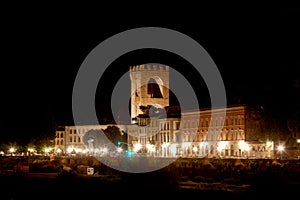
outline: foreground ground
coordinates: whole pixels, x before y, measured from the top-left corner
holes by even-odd
[[[230,159],[226,160],[204,159],[179,159],[174,163],[160,170],[147,173],[128,173],[116,171],[100,163],[96,160],[91,158],[62,158],[51,160],[47,160],[32,161],[29,163],[23,160],[9,160],[1,158],[1,166],[2,172],[0,177],[1,189],[0,199],[101,199],[108,198],[135,199],[148,198],[152,199],[165,197],[178,199],[187,198],[200,198],[209,197],[213,199],[218,197],[236,199],[252,199],[264,196],[268,198],[281,196],[290,197],[297,195],[300,188],[300,160],[250,160]],[[20,171],[16,171],[17,166],[28,164],[31,169],[29,173],[20,173]],[[95,174],[91,175],[86,175],[84,165],[95,168]]]

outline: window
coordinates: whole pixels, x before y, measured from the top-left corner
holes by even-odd
[[[69,141],[72,142],[72,138],[71,136]]]
[[[61,140],[60,144],[63,145],[63,140]]]
[[[78,138],[78,142],[81,142],[81,138],[79,136]]]
[[[60,138],[63,138],[63,133],[61,133],[60,136]]]
[[[148,82],[147,87],[147,92],[150,96],[152,98],[163,98],[160,88],[155,79],[151,78]]]
[[[225,140],[228,140],[228,129],[226,129],[226,135],[225,138],[226,136]]]

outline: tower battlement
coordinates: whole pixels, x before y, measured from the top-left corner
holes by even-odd
[[[130,72],[141,71],[162,71],[169,72],[169,66],[160,64],[141,64],[143,65],[130,66]]]
[[[169,66],[161,64],[155,63],[145,64],[133,66],[130,66],[131,93],[131,119],[136,118],[138,115],[144,113],[140,110],[140,106],[156,105],[157,106],[164,107],[169,106]]]

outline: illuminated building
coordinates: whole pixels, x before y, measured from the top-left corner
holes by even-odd
[[[241,157],[246,158],[251,157],[260,158],[273,157],[274,143],[270,142],[265,143],[259,142],[254,139],[255,131],[253,128],[255,121],[251,116],[254,111],[243,105],[229,106],[225,108],[221,108],[180,111],[180,116],[170,115],[173,110],[169,104],[169,66],[157,64],[144,64],[146,65],[130,66],[131,94],[131,125],[117,125],[121,131],[127,133],[128,137],[126,142],[128,150],[132,151],[136,154],[140,154],[148,156],[167,157],[213,157],[220,158]],[[56,130],[55,149],[67,153],[76,153],[88,150],[105,148],[100,145],[91,147],[89,142],[83,139],[86,134],[90,134],[89,138],[94,141],[98,139],[89,131],[94,130],[105,129],[108,125],[84,125],[80,126],[66,126],[61,130]]]

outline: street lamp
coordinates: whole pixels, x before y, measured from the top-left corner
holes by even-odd
[[[14,147],[10,147],[9,151],[11,154],[12,157],[14,152],[15,152],[15,148]]]
[[[280,153],[280,159],[282,159],[282,153],[284,150],[284,146],[280,145],[277,147],[277,148]]]
[[[59,147],[56,151],[60,157],[60,154],[62,151]]]

